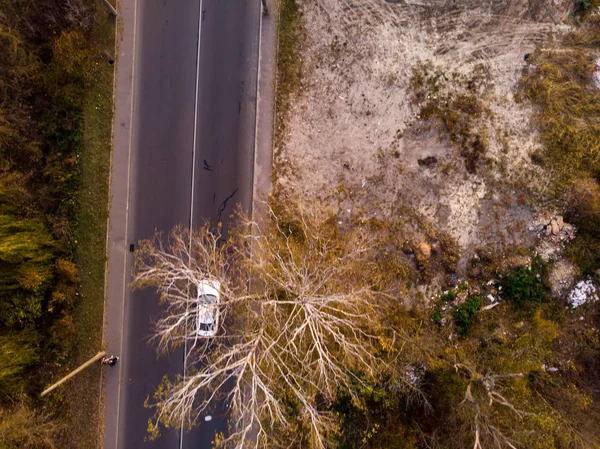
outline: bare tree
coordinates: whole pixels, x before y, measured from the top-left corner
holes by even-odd
[[[357,399],[356,386],[376,380],[385,365],[380,356],[379,334],[380,298],[360,278],[373,243],[360,229],[342,233],[328,217],[299,209],[291,220],[270,210],[270,225],[262,226],[245,218],[233,237],[224,243],[219,229],[213,231],[207,226],[191,233],[183,228],[176,228],[164,243],[160,235],[141,245],[135,267],[134,284],[139,287],[157,286],[168,312],[156,322],[155,337],[162,351],[186,341],[188,366],[185,377],[164,381],[154,396],[156,413],[150,427],[156,434],[161,423],[168,426],[191,426],[201,414],[208,413],[217,400],[225,401],[229,408],[231,431],[224,444],[242,448],[251,440],[254,447],[273,447],[278,443],[270,438],[275,433],[293,434],[299,423],[311,447],[324,448],[337,429],[337,422],[330,410],[331,401],[341,392]],[[219,307],[221,327],[211,342],[198,337],[195,328],[196,296],[190,293],[190,287],[205,279],[219,280],[223,289]]]
[[[92,26],[94,18],[95,10],[89,3],[81,0],[65,0],[63,5],[64,9],[64,15],[69,23],[87,30]]]
[[[135,276],[133,284],[138,288],[156,286],[160,295],[160,300],[168,306],[164,315],[155,324],[155,333],[152,340],[157,341],[159,350],[165,351],[172,347],[183,344],[186,339],[194,343],[198,343],[193,320],[187,320],[195,314],[197,297],[191,293],[193,289],[202,280],[211,279],[223,281],[221,287],[224,298],[224,305],[228,306],[232,298],[237,299],[238,291],[229,291],[230,282],[224,282],[230,276],[234,277],[233,271],[234,253],[229,242],[223,240],[220,227],[212,230],[206,225],[194,232],[180,226],[174,228],[166,238],[160,233],[155,235],[154,239],[141,242],[134,265]],[[232,307],[223,307],[224,313]]]
[[[457,374],[462,368],[468,372],[470,380],[467,386],[462,404],[469,406],[472,410],[473,414],[472,418],[474,449],[483,449],[488,447],[517,449],[505,433],[495,422],[493,409],[494,403],[504,407],[520,420],[531,413],[516,408],[506,397],[496,389],[503,380],[525,377],[526,373],[513,373],[497,375],[491,375],[489,368],[486,374],[482,375],[463,364],[454,364]]]

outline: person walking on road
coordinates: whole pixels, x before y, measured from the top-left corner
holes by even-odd
[[[114,355],[112,355],[108,357],[104,357],[102,360],[102,364],[105,365],[114,366],[119,359],[119,357]]]

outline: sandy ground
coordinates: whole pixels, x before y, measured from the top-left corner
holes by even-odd
[[[284,147],[278,149],[277,171],[282,189],[335,208],[342,222],[347,214],[396,218],[403,214],[414,214],[455,238],[465,258],[477,247],[495,245],[530,244],[536,237],[526,229],[533,219],[530,196],[545,189],[546,178],[530,157],[540,146],[538,134],[530,122],[532,111],[526,102],[514,101],[519,81],[529,65],[523,56],[567,28],[561,23],[568,12],[560,2],[534,0],[456,0],[393,1],[301,0],[307,38],[302,46],[304,76],[301,90],[290,113]],[[466,169],[460,146],[450,141],[447,129],[435,120],[421,120],[411,79],[423,64],[446,79],[440,92],[465,90],[467,85],[486,108],[486,112],[474,125],[474,131],[485,137],[488,147],[476,171]],[[427,166],[422,160],[433,155],[437,161]]]

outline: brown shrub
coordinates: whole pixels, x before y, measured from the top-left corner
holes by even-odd
[[[589,178],[584,179],[578,179],[573,182],[566,194],[566,217],[567,221],[576,225],[581,232],[588,233],[594,236],[600,235],[600,186],[596,180]]]
[[[57,273],[61,279],[67,282],[75,284],[79,282],[79,274],[76,266],[73,262],[63,259],[59,259],[56,263],[56,267]]]

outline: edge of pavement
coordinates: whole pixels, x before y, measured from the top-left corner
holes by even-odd
[[[130,165],[134,94],[133,89],[135,73],[136,27],[137,0],[118,0],[117,5],[118,12],[115,45],[115,72],[113,93],[114,107],[113,132],[113,148],[111,156],[108,230],[107,235],[107,261],[105,279],[105,300],[103,346],[108,354],[122,355],[125,289],[127,288],[127,249]],[[116,449],[121,381],[121,364],[118,364],[119,370],[103,371],[104,391],[104,399],[101,403],[105,410],[100,410],[101,420],[105,424],[101,430],[102,447],[106,449]]]
[[[254,160],[252,178],[251,220],[261,223],[267,218],[268,208],[267,202],[271,189],[271,180],[275,111],[275,97],[278,30],[280,7],[278,0],[266,0],[270,12],[266,16],[262,11],[259,27],[259,39],[257,77],[255,125],[254,142]],[[256,425],[249,434],[250,441],[256,441]]]
[[[271,180],[272,158],[274,129],[276,66],[278,25],[279,21],[279,3],[275,0],[268,1],[270,10],[269,15],[263,15],[260,30],[257,88],[256,122],[253,181],[252,212],[253,219],[260,221],[266,217],[268,197],[271,191]]]

